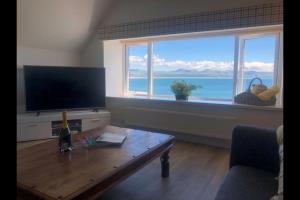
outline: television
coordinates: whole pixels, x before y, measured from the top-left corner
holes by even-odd
[[[55,66],[41,66],[25,65],[24,68],[25,93],[26,99],[26,111],[41,111],[62,110],[85,109],[96,109],[105,107],[105,68],[83,67]]]

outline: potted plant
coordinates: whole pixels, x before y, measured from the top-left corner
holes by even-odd
[[[182,80],[183,81],[174,81],[171,86],[171,89],[172,91],[175,95],[176,100],[183,100],[187,101],[188,100],[188,96],[190,96],[192,90],[196,90],[198,88],[202,88],[201,86],[197,86],[192,84],[189,84]]]

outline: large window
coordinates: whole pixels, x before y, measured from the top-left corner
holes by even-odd
[[[271,31],[259,33],[219,34],[214,36],[184,37],[176,38],[171,36],[165,39],[160,38],[143,41],[142,43],[126,44],[127,66],[127,87],[127,93],[135,95],[144,95],[158,97],[174,98],[170,88],[173,81],[180,80],[196,85],[201,85],[201,89],[192,91],[191,99],[222,100],[232,101],[233,97],[237,94],[244,91],[248,88],[251,79],[258,76],[268,88],[277,83],[281,88],[282,72],[280,61],[280,48],[281,31]]]

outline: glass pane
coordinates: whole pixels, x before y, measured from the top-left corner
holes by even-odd
[[[128,67],[129,73],[129,91],[134,92],[147,92],[148,88],[147,69],[147,45],[133,45],[128,47],[129,65],[129,69]]]
[[[267,36],[269,37],[264,37],[249,39],[245,40],[244,61],[244,72],[243,89],[244,91],[248,89],[251,80],[255,77],[262,79],[264,85],[270,88],[273,84],[274,64],[275,55],[275,51],[276,37],[274,36]],[[257,79],[254,83],[260,83]]]
[[[191,97],[196,98],[230,99],[232,99],[233,85],[233,72],[234,50],[234,36],[224,36],[220,37],[213,37],[205,38],[159,41],[154,43],[153,50],[153,94],[157,96],[174,96],[170,88],[173,81],[178,80],[183,80],[188,83],[202,86],[202,88],[192,91]]]

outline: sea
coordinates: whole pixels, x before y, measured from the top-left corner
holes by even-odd
[[[200,78],[196,77],[169,77],[163,78],[153,78],[153,96],[167,96],[174,95],[172,92],[170,87],[173,81],[179,81],[183,80],[188,83],[196,85],[201,86],[201,89],[197,89],[192,92],[191,96],[201,98],[224,99],[232,99],[233,89],[233,78],[225,78],[203,77]],[[146,78],[129,78],[129,91],[140,92],[147,92],[147,87],[148,83]],[[262,80],[264,85],[268,87],[272,87],[272,79],[268,78]],[[244,91],[248,88],[251,79],[245,79],[244,84]],[[257,79],[254,83],[260,83]]]

